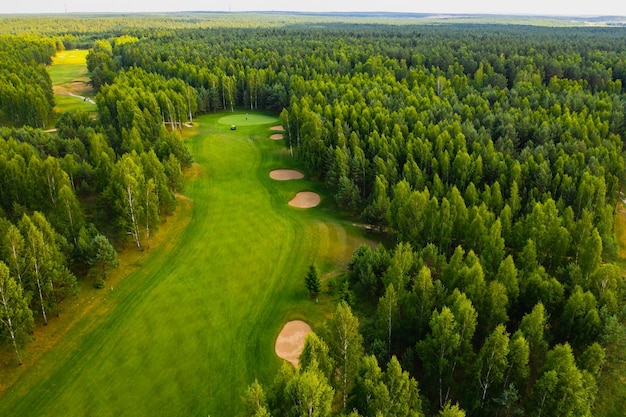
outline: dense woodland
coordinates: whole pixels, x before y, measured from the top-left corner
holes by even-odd
[[[626,37],[623,29],[484,26],[413,26],[322,24],[309,27],[108,30],[94,42],[88,60],[92,83],[97,90],[98,121],[80,113],[65,113],[57,122],[56,136],[33,128],[46,126],[52,105],[50,82],[43,69],[56,48],[63,48],[63,36],[37,39],[21,36],[2,37],[1,83],[15,87],[1,92],[2,119],[13,127],[0,130],[0,202],[3,210],[0,279],[1,334],[20,351],[36,316],[42,322],[74,288],[77,276],[104,272],[114,264],[105,236],[146,248],[162,217],[174,211],[174,193],[182,188],[181,170],[192,162],[177,132],[198,113],[244,109],[280,112],[288,146],[307,169],[325,183],[339,207],[394,239],[395,245],[358,248],[344,276],[325,285],[343,299],[325,328],[308,338],[298,371],[285,365],[272,384],[253,383],[244,395],[244,415],[459,416],[592,416],[602,374],[624,359],[624,286],[613,225],[624,175],[623,137],[626,133]],[[116,230],[105,227],[113,219]]]

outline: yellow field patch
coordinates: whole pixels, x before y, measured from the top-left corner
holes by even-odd
[[[52,65],[86,65],[86,57],[89,51],[87,50],[69,50],[60,52],[54,57]]]

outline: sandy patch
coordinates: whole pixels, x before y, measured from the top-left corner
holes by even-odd
[[[271,179],[282,181],[287,180],[302,179],[305,175],[297,170],[285,169],[272,170],[269,175]]]
[[[275,349],[276,353],[279,357],[292,363],[296,368],[299,362],[298,358],[301,353],[302,352],[306,335],[312,331],[309,325],[303,321],[295,320],[286,323],[280,333],[275,344]]]
[[[284,128],[280,125],[276,125],[278,126],[273,126],[269,129],[271,130],[276,131],[282,131],[280,132],[284,131]]]
[[[319,195],[313,192],[299,192],[288,204],[291,206],[299,208],[311,208],[316,206],[320,203],[321,199]]]
[[[272,134],[270,137],[270,139],[275,140],[282,140],[284,136],[283,134]]]

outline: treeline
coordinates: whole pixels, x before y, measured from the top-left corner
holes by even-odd
[[[463,53],[448,55],[460,38],[438,46],[439,54],[425,55],[422,65],[408,65],[394,57],[375,55],[362,63],[362,70],[348,76],[323,75],[301,84],[282,120],[301,157],[335,191],[338,204],[350,208],[367,222],[392,231],[401,243],[392,250],[362,248],[354,254],[345,298],[358,308],[373,301],[377,307],[364,330],[367,345],[383,361],[394,353],[421,384],[430,413],[457,401],[471,415],[519,414],[556,415],[590,415],[598,387],[595,380],[605,359],[611,362],[605,351],[622,320],[624,287],[620,269],[601,260],[615,254],[613,218],[623,175],[624,98],[618,70],[624,61],[623,53],[613,71],[611,59],[589,67],[575,54],[531,63],[532,55],[506,53],[507,39],[485,37],[477,66],[462,65]],[[575,61],[579,66],[549,74],[559,61]],[[497,71],[490,59],[491,48],[498,49],[500,65]],[[619,56],[617,50],[594,53]],[[537,44],[538,54],[550,51]],[[569,50],[566,42],[558,53]]]
[[[163,218],[173,213],[175,206],[175,193],[183,189],[182,170],[191,164],[192,159],[180,136],[183,120],[189,120],[195,111],[195,91],[180,80],[171,80],[136,69],[115,76],[98,94],[99,116],[96,121],[84,112],[66,112],[56,121],[57,133],[49,133],[29,127],[0,129],[0,337],[12,345],[20,364],[22,350],[35,323],[47,324],[50,315],[61,313],[63,299],[76,293],[78,279],[89,278],[102,288],[109,270],[117,266],[117,254],[109,238],[120,248],[128,241],[142,250],[150,247],[150,241]],[[2,64],[9,68],[24,66],[24,61],[16,56],[6,55],[12,60]],[[19,37],[9,37],[6,42],[14,42],[15,51],[26,46]],[[53,95],[45,69],[40,67],[49,83],[41,87],[46,95]],[[40,50],[49,54],[43,61],[49,64],[54,48]],[[22,50],[22,55],[31,56],[35,52]],[[19,78],[20,72],[8,75]]]
[[[52,119],[52,110],[54,106],[54,97],[52,91],[50,78],[44,66],[51,64],[51,58],[56,52],[55,44],[51,39],[26,36],[17,36],[1,35],[0,40],[0,120],[11,123],[15,126],[21,126],[25,125],[42,128],[48,126]]]

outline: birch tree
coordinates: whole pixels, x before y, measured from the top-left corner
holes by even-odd
[[[42,232],[36,227],[28,216],[24,215],[20,223],[20,226],[25,237],[27,252],[26,256],[28,271],[29,271],[26,285],[34,290],[45,326],[48,322],[46,309],[48,304],[46,300],[49,296],[52,290],[49,286],[49,282],[45,280],[43,269],[43,260],[41,255],[45,252],[45,244]]]
[[[243,400],[244,410],[242,417],[254,417],[264,415],[269,416],[267,400],[262,386],[256,379],[247,389],[242,399]]]
[[[142,186],[144,182],[143,172],[140,164],[135,161],[137,154],[124,154],[120,160],[115,164],[113,175],[113,183],[115,188],[114,203],[120,214],[118,221],[123,230],[131,237],[138,249],[143,250],[141,235],[141,221],[144,215],[144,208],[141,202],[142,198]]]
[[[478,355],[476,363],[476,376],[479,387],[480,403],[480,407],[483,408],[490,388],[494,385],[501,383],[504,379],[508,363],[507,357],[509,353],[509,335],[506,331],[504,325],[500,324],[496,328],[486,340],[481,349]]]
[[[462,339],[459,330],[458,325],[452,312],[446,305],[439,311],[434,311],[430,320],[430,325],[431,333],[422,341],[418,343],[418,350],[427,375],[436,382],[438,389],[439,406],[442,407],[448,402],[449,396],[449,386],[451,382],[453,367],[456,361],[456,356],[459,344]]]
[[[24,239],[19,229],[15,225],[11,224],[8,227],[4,237],[4,241],[2,246],[3,252],[3,258],[6,261],[11,272],[17,279],[19,284],[23,286],[24,282],[23,276],[25,271],[25,244]]]
[[[337,389],[337,393],[340,397],[341,404],[343,410],[347,410],[347,402],[348,396],[352,388],[362,355],[363,355],[362,338],[358,329],[359,323],[357,317],[354,316],[348,304],[344,300],[338,306],[332,318],[328,321],[324,330],[324,339],[327,343],[336,366],[336,370],[334,380],[334,384]]]
[[[20,350],[27,338],[28,333],[32,330],[33,324],[33,316],[24,295],[22,287],[18,284],[10,274],[9,268],[4,263],[0,261],[0,336],[4,335],[9,338],[15,352],[19,364],[22,365],[22,360]]]
[[[387,342],[387,351],[391,356],[391,351],[392,331],[395,325],[395,321],[398,317],[398,297],[394,288],[393,284],[389,284],[385,292],[384,296],[380,298],[376,315],[376,326],[379,333],[383,334]]]
[[[292,403],[290,415],[300,417],[324,417],[330,415],[333,395],[333,391],[327,380],[319,370],[315,369],[308,369],[297,373],[287,385],[286,390],[287,399]]]
[[[65,184],[60,188],[58,193],[57,212],[57,223],[63,228],[62,233],[68,238],[72,239],[73,244],[77,245],[77,241],[80,229],[84,224],[84,216],[77,198],[69,185]]]

